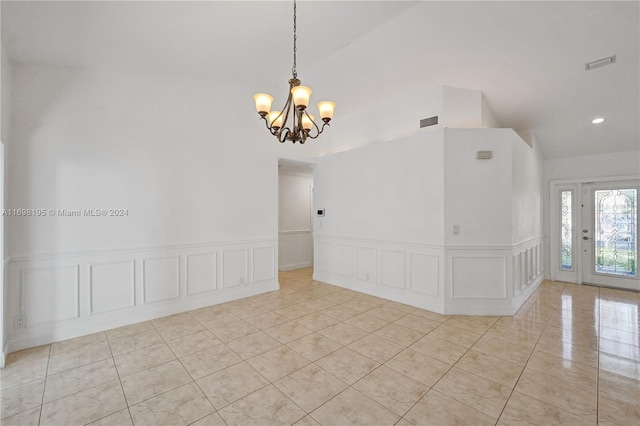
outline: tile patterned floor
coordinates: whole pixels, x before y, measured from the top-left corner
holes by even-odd
[[[1,395],[0,422],[4,425],[237,425],[320,425],[484,425],[565,424],[640,425],[640,293],[545,281],[514,317],[445,316],[310,280],[310,269],[281,273],[279,291],[10,354],[0,377]]]

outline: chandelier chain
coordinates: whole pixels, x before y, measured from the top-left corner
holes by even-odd
[[[317,123],[313,114],[309,114],[307,109],[312,91],[309,87],[303,86],[297,76],[297,1],[293,0],[293,59],[292,70],[293,78],[289,79],[289,89],[286,102],[282,109],[277,111],[271,111],[271,106],[274,99],[271,95],[264,93],[259,93],[254,96],[257,112],[271,134],[281,143],[288,141],[303,144],[308,140],[318,138],[331,121],[336,103],[329,101],[318,102],[318,108],[322,122],[320,127]]]
[[[293,65],[292,70],[293,78],[297,78],[297,32],[296,9],[296,1],[294,0],[293,3]]]

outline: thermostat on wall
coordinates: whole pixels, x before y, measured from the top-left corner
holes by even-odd
[[[323,209],[318,209],[317,212],[317,216],[325,216],[325,210]]]

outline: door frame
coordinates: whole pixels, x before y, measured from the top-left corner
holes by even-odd
[[[617,176],[594,178],[558,179],[550,181],[549,192],[549,221],[549,278],[554,281],[560,281],[583,284],[583,269],[584,263],[581,248],[581,238],[584,227],[581,205],[585,185],[613,183],[623,181],[640,180],[640,176],[636,175]],[[576,196],[572,198],[572,210],[573,226],[572,239],[573,243],[572,248],[573,269],[569,271],[560,269],[560,246],[561,242],[559,204],[561,190],[573,189]]]

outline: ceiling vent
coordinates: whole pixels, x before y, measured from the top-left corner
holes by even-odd
[[[616,55],[611,56],[594,61],[585,64],[585,68],[587,71],[600,67],[612,64],[616,62]]]
[[[423,119],[420,120],[420,128],[428,127],[430,126],[437,125],[438,123],[438,116],[435,116],[431,117]]]

